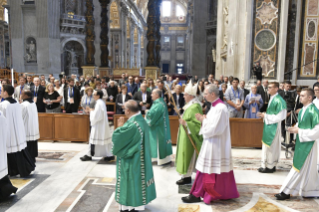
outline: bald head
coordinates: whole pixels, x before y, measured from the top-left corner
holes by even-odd
[[[152,96],[152,100],[154,101],[161,97],[162,93],[163,92],[159,89],[155,89],[152,91],[152,95],[150,96]]]
[[[125,115],[129,118],[134,115],[138,113],[139,112],[139,108],[137,102],[134,100],[128,100],[125,104]]]

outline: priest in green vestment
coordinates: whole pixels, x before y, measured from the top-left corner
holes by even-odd
[[[290,198],[290,195],[297,196],[299,195],[305,197],[319,197],[319,175],[317,169],[318,146],[319,134],[319,112],[315,105],[312,102],[314,95],[314,91],[310,87],[302,90],[300,97],[300,101],[304,106],[298,114],[298,124],[294,127],[288,128],[288,132],[297,134],[297,136],[293,161],[293,167],[284,182],[280,190],[281,193],[274,195],[279,200],[285,200]]]
[[[149,127],[139,111],[137,102],[133,100],[130,100],[124,104],[125,114],[129,119],[124,125],[124,117],[119,119],[118,124],[120,127],[115,130],[112,137],[113,144],[113,154],[117,156],[117,175],[115,199],[120,205],[120,211],[135,211],[145,210],[145,205],[154,200],[156,195],[150,150]]]
[[[264,119],[264,124],[262,142],[262,158],[261,167],[257,170],[261,173],[272,173],[276,171],[276,167],[280,159],[281,145],[280,138],[281,140],[281,122],[286,119],[287,113],[287,109],[285,100],[278,94],[279,84],[278,82],[270,82],[268,88],[268,93],[271,95],[266,113],[257,113],[257,116]]]
[[[150,139],[151,153],[152,159],[157,160],[158,165],[166,165],[171,163],[172,148],[170,128],[169,118],[168,114],[168,110],[166,104],[161,96],[162,95],[162,91],[158,89],[154,89],[151,96],[152,96],[153,103],[151,109],[146,112],[146,122],[148,123],[150,130]]]
[[[196,97],[197,91],[197,83],[194,87],[191,82],[185,87],[184,97],[186,104],[183,108],[184,112],[180,121],[180,125],[178,135],[177,143],[176,164],[176,169],[178,173],[182,175],[182,178],[176,182],[178,185],[191,184],[191,176],[195,167],[197,155],[196,151],[187,135],[185,130],[184,125],[199,153],[203,141],[203,137],[199,134],[201,127],[201,122],[196,119],[195,114],[203,114],[201,103]]]

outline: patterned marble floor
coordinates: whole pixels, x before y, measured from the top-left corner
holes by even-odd
[[[26,179],[12,178],[13,184],[19,188],[17,195],[13,195],[9,200],[0,203],[0,212],[4,211],[13,212],[44,212],[62,212],[66,211],[75,212],[93,212],[97,211],[106,212],[118,212],[118,204],[114,201],[115,187],[116,166],[114,161],[110,162],[106,162],[100,158],[94,158],[94,160],[89,162],[82,162],[78,159],[87,152],[88,144],[43,142],[39,144],[39,157],[37,160],[37,167],[33,175]],[[315,199],[298,197],[293,197],[288,201],[276,201],[273,195],[279,191],[280,187],[288,173],[290,169],[292,161],[284,158],[284,152],[282,152],[282,159],[278,167],[278,171],[273,174],[260,174],[255,170],[259,167],[261,150],[255,149],[232,149],[234,164],[234,172],[238,188],[240,194],[240,198],[231,200],[217,201],[207,205],[202,202],[195,204],[185,204],[181,201],[181,197],[187,195],[192,185],[187,185],[178,187],[175,183],[180,177],[175,170],[174,164],[165,167],[161,167],[154,164],[153,168],[155,175],[155,181],[157,193],[157,198],[146,207],[146,212],[224,212],[233,211],[240,212],[247,211],[251,212],[260,211],[304,211],[306,212],[319,211],[319,200]]]

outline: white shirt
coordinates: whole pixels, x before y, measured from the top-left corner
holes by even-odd
[[[318,109],[319,109],[319,98],[317,96],[316,99],[313,100],[313,102]]]
[[[126,95],[122,94],[122,104],[124,105],[126,97]]]

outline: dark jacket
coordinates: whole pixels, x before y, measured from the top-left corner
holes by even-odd
[[[107,101],[111,100],[110,99],[109,97],[112,96],[113,96],[113,102],[114,102],[118,94],[118,86],[116,85],[112,86],[114,87],[109,87],[107,88],[108,98]]]
[[[36,93],[34,84],[32,87],[31,85],[31,91],[33,95],[33,97],[37,97],[36,105],[37,107],[38,112],[43,112],[47,111],[45,109],[45,102],[44,104],[43,100],[45,93],[45,88],[43,86],[39,85],[37,93]]]
[[[64,107],[66,111],[66,113],[69,113],[78,112],[79,104],[80,106],[81,97],[79,89],[77,87],[73,87],[73,91],[72,94],[70,92],[70,96],[71,95],[75,96],[74,97],[74,104],[70,104],[68,103],[69,95],[69,85],[64,88]]]
[[[133,99],[136,100],[139,106],[140,110],[143,108],[139,105],[141,101],[142,102],[143,102],[142,93],[143,92],[139,91],[135,93]],[[151,106],[152,102],[151,93],[147,91],[146,92],[146,103],[150,105],[147,109],[149,109]]]
[[[289,91],[279,90],[278,93],[286,102],[287,106],[287,111],[289,111],[293,110],[295,105],[296,95],[295,91]]]
[[[138,87],[134,82],[131,86],[129,83],[126,84],[127,88],[127,93],[132,93],[133,97],[134,95],[138,90]]]
[[[184,112],[182,108],[184,107],[185,103],[184,94],[180,93],[179,96],[179,106],[181,109],[180,114],[182,114]],[[172,94],[173,97],[176,105],[177,107],[177,96],[175,92],[174,94]],[[170,113],[170,115],[173,115],[175,111],[173,107]]]
[[[122,98],[122,93],[121,93],[117,95],[116,100],[116,114],[124,114],[124,112],[122,108],[123,103]],[[130,97],[127,93],[126,95],[124,104],[126,101],[127,101],[131,99],[131,95]]]
[[[259,65],[257,68],[257,66],[252,69],[254,69],[254,73],[256,76],[257,80],[260,80],[261,82],[262,78],[262,69]]]

